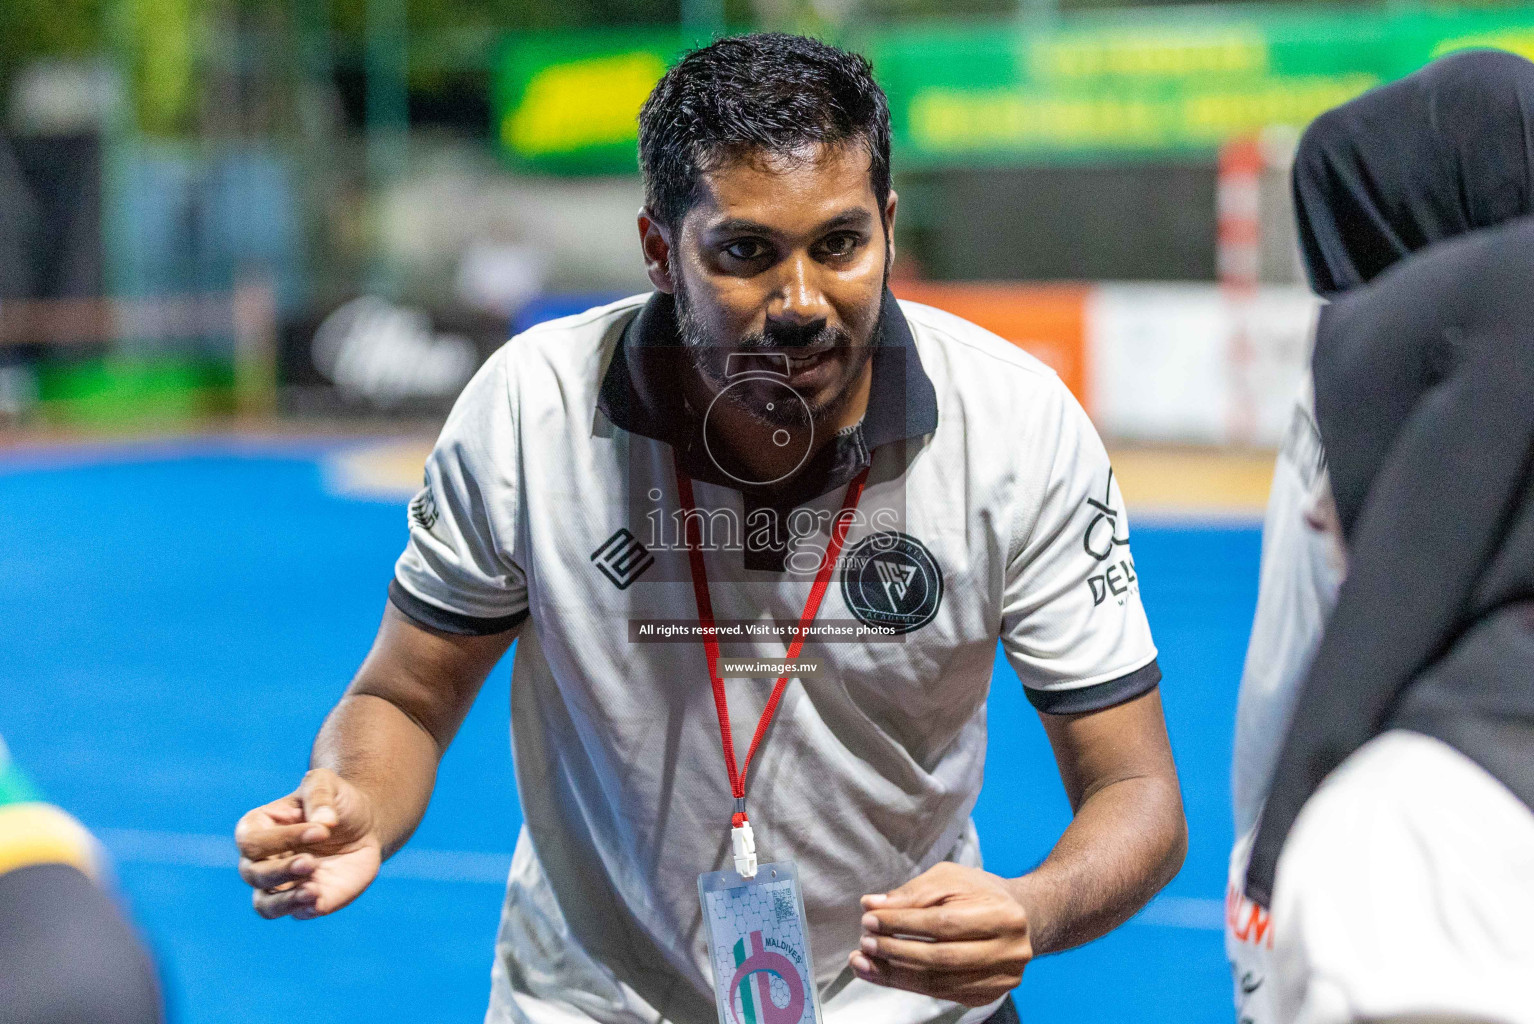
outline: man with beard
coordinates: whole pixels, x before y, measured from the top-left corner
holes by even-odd
[[[354,900],[423,815],[439,759],[488,672],[517,637],[510,720],[525,824],[513,860],[493,969],[488,1022],[704,1022],[716,1019],[903,1023],[1017,1021],[1009,996],[1030,958],[1088,941],[1123,922],[1178,870],[1187,839],[1121,498],[1096,432],[1056,375],[1014,347],[953,316],[893,299],[886,290],[897,197],[890,187],[888,106],[865,60],[809,39],[770,33],[723,40],[686,56],[659,82],[640,115],[640,156],[648,197],[637,226],[654,292],[533,329],[499,350],[463,392],[431,456],[375,646],[315,743],[311,769],[296,792],[245,815],[236,834],[259,913],[312,919]],[[1048,859],[1021,879],[983,872],[970,814],[980,787],[986,740],[985,702],[998,639],[1043,719],[1076,816]],[[754,877],[758,858],[797,871],[811,992],[795,991],[788,958],[755,946],[778,973],[729,1006],[699,902],[705,876],[733,864],[740,880]],[[735,662],[783,657],[761,684]],[[797,912],[791,898],[770,908],[780,922]]]

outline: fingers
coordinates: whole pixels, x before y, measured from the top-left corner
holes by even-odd
[[[997,920],[998,908],[987,904],[955,902],[938,906],[909,909],[875,909],[864,914],[861,921],[864,931],[872,934],[917,936],[944,942],[992,938],[1015,923]]]
[[[270,890],[292,883],[302,882],[313,874],[318,864],[317,858],[307,853],[301,853],[290,856],[278,856],[258,861],[242,858],[239,865],[239,871],[243,880],[254,888]]]
[[[260,811],[254,811],[242,818],[236,828],[235,839],[243,860],[260,861],[322,842],[329,836],[329,829],[324,826],[302,821],[286,825],[267,824],[260,816]]]
[[[863,909],[925,907],[937,904],[957,891],[963,869],[949,862],[943,862],[926,871],[910,881],[884,894],[870,894],[862,898]]]
[[[990,967],[998,962],[1004,954],[1002,944],[994,940],[951,942],[931,942],[887,936],[863,935],[859,950],[870,960],[881,960],[897,966],[953,972],[975,971]]]
[[[861,979],[879,985],[911,991],[962,1003],[971,1006],[984,1006],[1000,998],[1019,984],[1021,978],[1003,969],[989,967],[964,972],[933,972],[901,966],[870,958],[860,953],[853,953],[848,960],[855,975]]]
[[[1032,956],[1026,912],[1002,880],[977,869],[944,862],[887,894],[864,896],[860,949],[849,956],[849,963],[857,976],[872,983],[918,992],[975,1006],[991,1004],[1020,983],[1024,968]]]
[[[256,813],[264,812],[273,824],[295,824],[305,820],[302,807],[296,792],[259,808]]]
[[[235,839],[242,855],[253,860],[260,860],[292,849],[306,843],[318,842],[328,837],[328,830],[323,826],[306,825],[305,813],[299,791],[247,812],[236,825]]]
[[[287,882],[274,888],[253,890],[253,908],[260,916],[270,919],[286,916],[299,920],[307,920],[327,915],[350,904],[360,892],[334,892],[318,877]]]
[[[381,858],[379,844],[371,834],[366,804],[331,771],[322,769],[307,773],[298,791],[283,799],[247,813],[236,826],[235,837],[241,856],[239,867],[241,878],[253,888],[252,904],[257,913],[266,919],[288,916],[302,920],[326,915],[350,903],[375,878]]]
[[[329,769],[315,769],[306,773],[300,787],[295,793],[247,813],[236,826],[235,837],[242,856],[252,861],[261,861],[280,854],[298,852],[307,847],[340,848],[357,841],[370,831],[371,820],[365,800],[359,802],[359,794]]]
[[[304,777],[299,790],[299,794],[306,820],[319,825],[335,826],[339,819],[336,807],[339,779],[330,769],[311,769]]]
[[[312,886],[295,885],[288,888],[272,891],[257,889],[253,891],[253,907],[262,918],[273,919],[290,915],[300,920],[320,916],[316,908],[318,893]]]

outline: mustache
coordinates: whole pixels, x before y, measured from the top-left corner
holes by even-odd
[[[842,328],[820,320],[803,324],[781,323],[767,323],[761,331],[754,332],[740,339],[739,346],[740,351],[765,351],[828,347],[850,343],[850,334]]]

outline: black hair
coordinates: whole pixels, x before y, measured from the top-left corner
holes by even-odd
[[[660,223],[675,228],[698,198],[701,175],[727,161],[761,154],[787,156],[815,144],[860,143],[869,154],[871,187],[882,211],[890,191],[890,130],[888,102],[866,58],[814,39],[782,33],[757,33],[725,38],[688,53],[667,72],[648,97],[639,115],[639,153],[649,211]]]

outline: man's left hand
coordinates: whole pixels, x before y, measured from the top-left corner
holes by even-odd
[[[977,869],[944,862],[889,893],[863,896],[862,945],[848,959],[858,978],[875,983],[979,1007],[995,1002],[1019,985],[1024,969],[1033,955],[1027,912],[1014,891],[1016,884]]]

